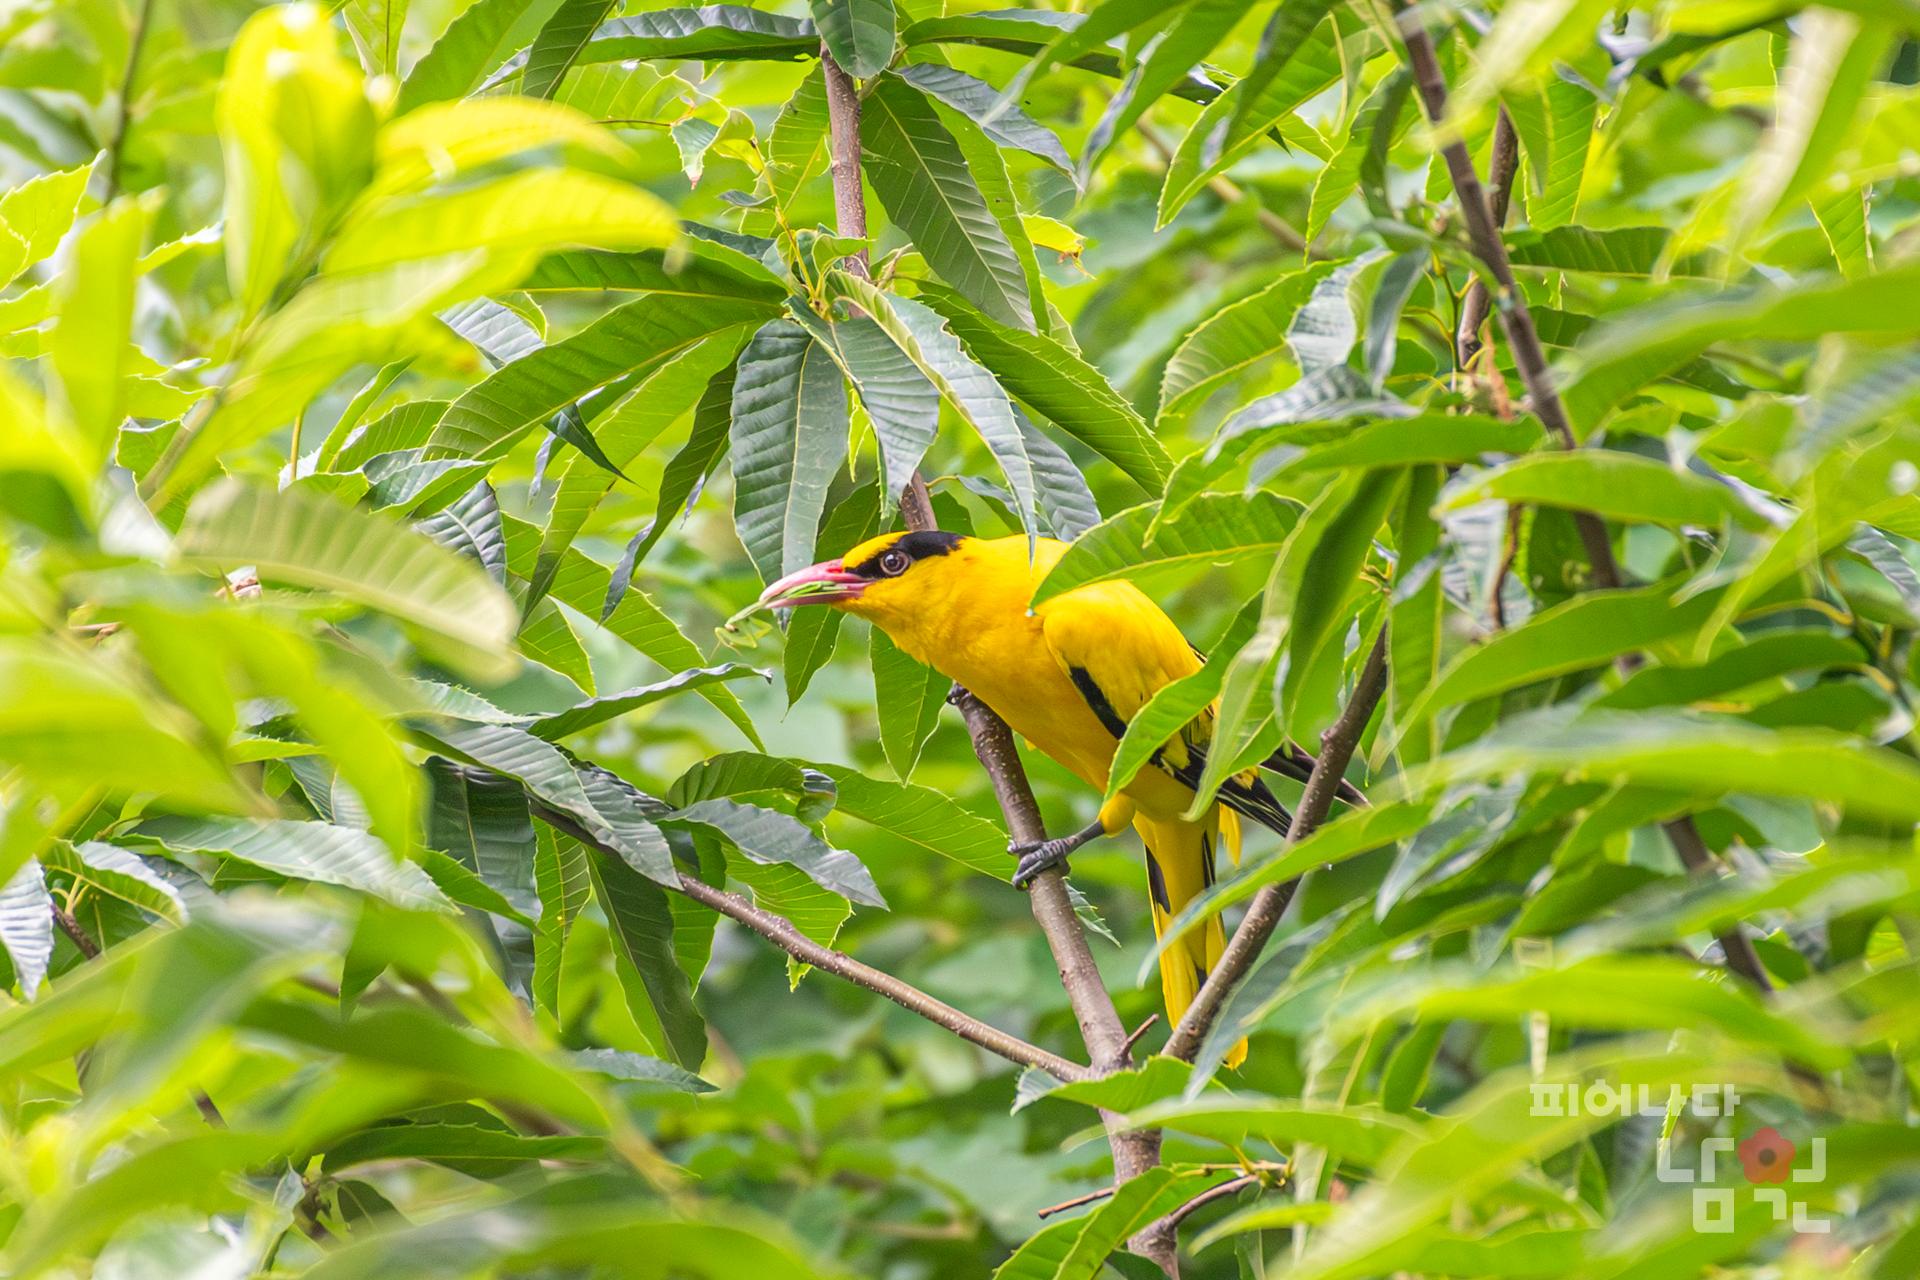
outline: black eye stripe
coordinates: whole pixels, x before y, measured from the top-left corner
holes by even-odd
[[[963,539],[962,535],[935,530],[905,533],[863,563],[847,566],[847,571],[863,578],[874,580],[906,572],[913,563],[951,553]],[[907,563],[891,570],[887,566],[890,558],[896,554],[904,556]]]

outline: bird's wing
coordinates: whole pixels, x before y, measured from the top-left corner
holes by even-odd
[[[1048,647],[1093,712],[1117,740],[1131,719],[1161,687],[1198,671],[1202,662],[1171,619],[1143,593],[1126,583],[1106,583],[1077,590],[1050,601],[1039,610]],[[1213,736],[1214,710],[1209,705],[1153,756],[1151,763],[1189,787],[1198,789]],[[1220,802],[1281,834],[1288,830],[1290,816],[1253,768],[1230,777],[1218,791]]]

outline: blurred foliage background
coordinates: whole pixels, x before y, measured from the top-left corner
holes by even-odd
[[[993,11],[920,0],[651,9],[609,0],[351,0],[326,8],[196,0],[18,0],[0,7],[0,884],[0,1270],[16,1276],[1158,1275],[1126,1237],[1180,1207],[1187,1276],[1879,1276],[1920,1271],[1914,1126],[1918,626],[1920,14],[1910,3],[1516,0],[1497,5],[1120,0]],[[704,884],[1070,1060],[1086,1053],[946,682],[828,612],[719,631],[770,579],[897,522],[894,493],[919,468],[943,528],[1077,540],[1044,592],[1129,575],[1209,653],[1226,760],[1319,743],[1384,629],[1388,690],[1347,775],[1373,798],[1290,850],[1263,835],[1187,922],[1311,870],[1274,942],[1192,1064],[1140,1051],[1137,1071],[1063,1088],[791,957],[683,892]],[[1118,1014],[1131,1029],[1159,1010],[1138,848],[1126,836],[1076,854],[1072,879]],[[860,85],[870,241],[839,234],[821,40]],[[1498,195],[1518,293],[1489,292],[1440,149],[1457,141]],[[1165,1165],[1105,1196],[1114,1178],[1096,1104],[1163,1131]],[[1049,831],[1082,827],[1101,799],[1045,758],[1027,760]],[[1797,1146],[1791,1206],[1730,1152],[1769,1127]],[[1499,323],[1525,301],[1571,436]],[[1427,27],[1451,101],[1429,121],[1405,42]],[[1690,1102],[1693,1085],[1737,1088],[1732,1114]],[[1217,1069],[1236,1034],[1254,1045],[1241,1071]],[[1580,522],[1597,520],[1617,591]]]

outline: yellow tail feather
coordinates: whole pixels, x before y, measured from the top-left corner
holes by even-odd
[[[1134,825],[1146,848],[1155,937],[1162,936],[1171,918],[1213,882],[1212,850],[1219,830],[1216,819],[1200,823],[1158,820],[1136,815]],[[1226,942],[1223,924],[1217,914],[1161,953],[1160,961],[1163,995],[1169,1026],[1176,1025],[1194,1000],[1200,985],[1222,955]],[[1243,1039],[1225,1056],[1225,1065],[1236,1068],[1244,1061],[1248,1048]]]

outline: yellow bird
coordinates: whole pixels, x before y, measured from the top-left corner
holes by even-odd
[[[770,585],[760,601],[773,608],[825,603],[879,625],[903,651],[970,690],[1028,742],[1103,792],[1117,744],[1129,721],[1161,687],[1200,669],[1201,659],[1169,617],[1137,587],[1117,580],[1081,587],[1029,608],[1034,591],[1067,549],[1062,542],[1039,538],[1031,556],[1025,535],[985,540],[935,530],[883,535]],[[1020,856],[1014,883],[1022,887],[1089,841],[1132,824],[1142,840],[1157,936],[1179,910],[1214,882],[1214,850],[1222,837],[1238,861],[1242,815],[1285,835],[1291,818],[1253,768],[1229,778],[1203,818],[1187,820],[1212,736],[1214,712],[1211,706],[1162,748],[1086,830],[1011,850]],[[1167,1017],[1176,1025],[1225,947],[1223,926],[1217,915],[1161,954],[1160,965]],[[1265,763],[1276,770],[1304,778],[1312,757],[1287,750]],[[1231,1066],[1244,1058],[1244,1043],[1227,1058]]]

